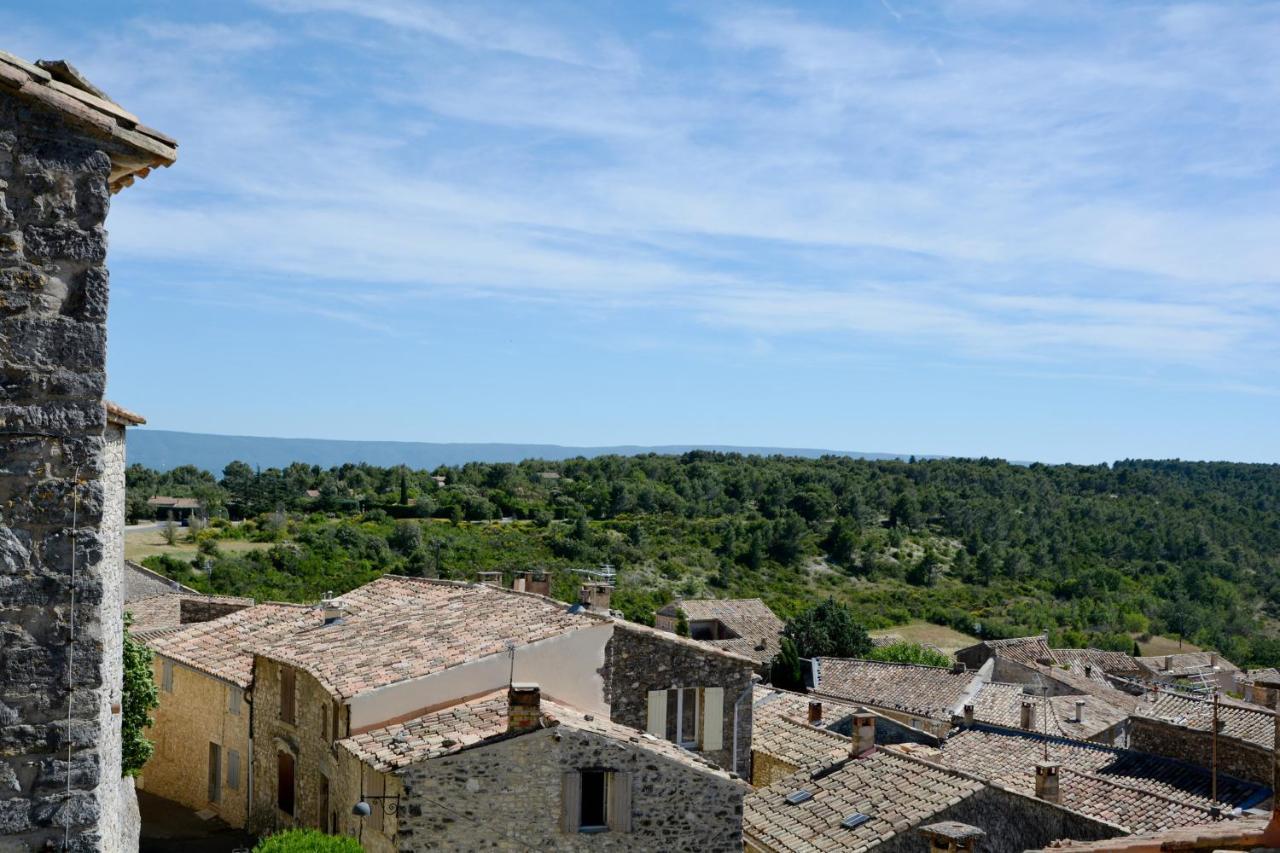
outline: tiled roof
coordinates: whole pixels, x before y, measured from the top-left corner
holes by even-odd
[[[1148,853],[1154,850],[1182,851],[1199,850],[1239,850],[1274,849],[1266,833],[1270,821],[1269,817],[1249,817],[1241,819],[1214,823],[1093,842],[1057,841],[1044,850],[1059,853],[1085,853],[1089,851]]]
[[[195,589],[185,586],[167,577],[127,559],[124,564],[124,597],[126,603],[162,593],[178,592],[197,593]]]
[[[1207,770],[1187,763],[1138,752],[1038,734],[991,729],[979,726],[952,735],[939,750],[916,746],[894,747],[981,777],[1018,792],[1034,794],[1035,766],[1044,760],[1046,745],[1049,760],[1060,764],[1061,805],[1079,812],[1126,827],[1136,832],[1208,822],[1212,776]],[[1220,801],[1233,805],[1254,805],[1267,789],[1219,773],[1218,790]]]
[[[1140,673],[1144,670],[1135,658],[1123,652],[1086,648],[1082,649],[1051,649],[1053,657],[1057,663],[1074,668],[1077,665],[1082,668],[1087,665],[1107,673],[1128,676]]]
[[[177,141],[140,123],[139,119],[113,102],[67,62],[60,60],[31,63],[0,50],[0,90],[57,112],[64,121],[89,134],[115,143],[111,152],[112,168],[109,184],[113,192],[129,185],[137,177],[146,177],[152,167],[172,165],[177,155]]]
[[[808,723],[808,704],[812,697],[788,691],[781,691],[757,685],[753,689],[752,730],[751,749],[798,768],[824,767],[849,756],[851,738],[829,730],[824,727],[856,713],[857,707],[823,699],[823,721],[818,727]]]
[[[214,620],[141,633],[137,635],[156,653],[180,662],[189,667],[247,688],[252,680],[254,652],[288,635],[318,623],[320,616],[313,608],[304,605],[265,603],[246,608]]]
[[[1195,673],[1215,669],[1222,672],[1235,672],[1240,668],[1219,654],[1207,651],[1195,652],[1178,653],[1171,655],[1149,656],[1138,657],[1138,661],[1152,670],[1159,676],[1175,676]],[[1166,669],[1167,658],[1171,658],[1172,668]]]
[[[952,713],[959,711],[965,697],[977,685],[975,672],[953,672],[950,668],[834,658],[815,658],[815,692],[854,703],[870,705],[938,719],[949,719]]]
[[[687,599],[667,605],[661,611],[673,616],[678,608],[683,610],[689,622],[716,620],[739,636],[735,639],[700,641],[764,662],[772,660],[780,650],[780,639],[785,623],[759,598],[747,599]]]
[[[110,401],[105,401],[105,407],[108,421],[119,426],[132,426],[146,424],[146,419],[142,415],[138,414]]]
[[[1163,720],[1180,726],[1207,731],[1212,729],[1213,705],[1211,700],[1199,699],[1168,691],[1162,690],[1146,696],[1138,705],[1137,715]],[[1218,715],[1224,726],[1222,730],[1223,735],[1252,743],[1269,750],[1273,748],[1275,732],[1275,713],[1269,710],[1247,703],[1224,699],[1219,704]]]
[[[879,750],[869,757],[850,761],[816,779],[805,769],[748,795],[744,803],[743,832],[750,842],[774,851],[865,851],[929,821],[931,817],[983,789],[983,784],[975,779],[892,752]],[[803,789],[812,797],[795,805],[786,801],[788,796]],[[869,819],[849,829],[841,823],[855,814],[867,815]]]
[[[241,606],[246,608],[253,605],[253,599],[229,596],[208,595],[192,592],[164,592],[126,602],[124,610],[132,616],[131,632],[136,634],[160,628],[176,627],[183,624],[181,614],[183,601],[194,601]]]
[[[1140,700],[1135,696],[1114,687],[1104,674],[1094,671],[1091,676],[1087,676],[1081,671],[1054,665],[1034,664],[1028,666],[1043,678],[1054,682],[1076,693],[1093,696],[1104,701],[1117,708],[1132,713]]]
[[[154,496],[147,500],[148,506],[165,508],[196,509],[200,508],[202,505],[199,499],[188,497]]]
[[[1022,701],[1031,701],[1036,705],[1034,731],[1044,732],[1047,726],[1048,733],[1084,740],[1098,735],[1129,717],[1129,711],[1092,695],[1063,695],[1048,697],[1049,713],[1046,721],[1044,701],[1040,696],[1026,693],[1022,684],[989,683],[983,686],[973,701],[976,719],[981,722],[1014,728],[1020,727]],[[1077,721],[1077,701],[1084,702],[1084,721]]]
[[[1267,682],[1275,682],[1280,681],[1280,669],[1272,668],[1251,669],[1242,674],[1242,681],[1252,683],[1260,681]]]
[[[316,623],[259,652],[265,656],[305,669],[336,695],[344,699],[392,683],[422,676],[507,650],[508,643],[524,645],[595,624],[606,617],[570,612],[564,605],[538,595],[503,590],[490,585],[386,576],[343,595],[339,600],[345,614],[340,622],[327,625]]]
[[[348,737],[339,742],[359,760],[380,771],[387,772],[507,737],[508,713],[509,706],[506,690],[499,690],[410,720],[385,726]],[[695,770],[725,779],[731,778],[725,771],[708,763],[698,755],[666,741],[543,697],[541,701],[543,727],[563,726],[631,744]]]
[[[1026,665],[1032,665],[1045,660],[1053,660],[1053,654],[1044,635],[1034,635],[1034,636],[985,641],[978,645],[985,645],[995,656]]]

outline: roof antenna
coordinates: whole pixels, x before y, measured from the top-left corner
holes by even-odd
[[[508,639],[505,644],[510,658],[509,683],[508,682],[509,689],[514,682],[514,672],[516,645],[515,641]]]

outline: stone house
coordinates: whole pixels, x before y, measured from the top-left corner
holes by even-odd
[[[305,628],[255,648],[253,687],[254,794],[249,827],[261,831],[297,825],[348,832],[355,795],[381,790],[389,781],[367,766],[357,772],[341,761],[337,742],[502,690],[513,680],[537,683],[548,702],[627,729],[631,738],[675,743],[709,763],[745,776],[750,770],[752,660],[541,596],[480,584],[386,576],[328,603]],[[399,836],[400,816],[371,817],[388,839]]]
[[[415,850],[509,849],[741,851],[742,800],[749,786],[687,749],[542,697],[538,685],[514,684],[509,688],[344,739],[339,744],[339,776],[351,789],[344,802],[365,803],[367,816],[343,809],[344,831],[355,835],[370,853]]]
[[[1117,745],[1126,745],[1131,709],[1118,707],[1105,700],[1089,694],[1055,695],[1042,695],[1027,685],[990,682],[985,684],[963,709],[963,716],[969,723],[974,721],[1012,728],[1018,728],[1082,740]]]
[[[683,599],[668,604],[655,613],[655,628],[675,634],[681,611],[687,620],[689,638],[740,654],[756,661],[758,671],[766,675],[769,665],[780,650],[780,639],[786,624],[760,599]]]
[[[273,641],[314,621],[314,610],[305,606],[272,603],[240,608],[214,619],[134,630],[133,634],[153,651],[154,678],[158,688],[160,702],[146,735],[155,743],[155,751],[138,778],[138,788],[197,810],[209,810],[234,827],[245,827],[249,813],[251,742],[253,647]],[[149,597],[130,606],[168,599],[184,600],[183,594]]]
[[[1237,681],[1241,672],[1238,666],[1214,651],[1198,651],[1154,656],[1138,657],[1137,661],[1146,669],[1146,680],[1163,685],[1197,688],[1204,691],[1232,691],[1237,689]]]
[[[132,418],[122,409],[110,415],[104,403],[107,311],[106,220],[111,194],[176,158],[176,142],[144,126],[63,61],[30,63],[0,51],[0,388],[0,565],[4,580],[0,627],[0,715],[4,744],[0,765],[0,832],[13,849],[37,848],[51,841],[79,851],[132,846],[136,811],[130,782],[121,780],[119,697],[122,628],[120,527],[123,519],[123,444],[118,439]]]
[[[961,664],[943,667],[849,659],[817,657],[811,661],[813,692],[819,698],[859,705],[936,737],[943,737],[951,727],[953,717],[958,716],[983,686],[985,677],[983,673],[969,671]]]

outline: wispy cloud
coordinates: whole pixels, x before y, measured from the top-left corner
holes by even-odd
[[[348,297],[370,287],[407,296],[499,294],[512,298],[557,300],[568,310],[647,307],[768,342],[812,334],[940,348],[962,358],[1115,363],[1150,369],[1196,365],[1230,389],[1276,385],[1280,314],[1280,126],[1280,10],[1267,6],[1081,4],[1068,16],[1039,4],[884,4],[862,20],[840,21],[797,9],[717,6],[683,19],[681,29],[617,26],[588,14],[554,16],[523,7],[366,0],[264,0],[241,20],[145,24],[87,39],[85,68],[136,111],[183,140],[181,167],[112,215],[121,236],[112,250],[138,258],[177,261],[253,276],[267,289],[312,281],[313,309],[394,328],[398,309],[391,299],[353,307]]]

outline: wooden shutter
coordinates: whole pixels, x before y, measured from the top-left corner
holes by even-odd
[[[229,749],[227,756],[227,761],[226,784],[229,790],[239,790],[240,784],[240,755],[237,750]]]
[[[702,705],[703,715],[702,750],[707,751],[717,751],[723,749],[724,705],[724,689],[717,687],[704,688]]]
[[[580,826],[581,792],[581,778],[579,773],[573,771],[562,774],[562,810],[561,823],[564,833],[578,833]]]
[[[631,832],[632,807],[631,801],[632,787],[632,774],[628,772],[614,772],[609,775],[608,808],[608,815],[610,830],[617,832]]]
[[[666,725],[667,719],[667,690],[662,690],[648,691],[648,710],[646,731],[651,734],[664,739],[667,737]]]

